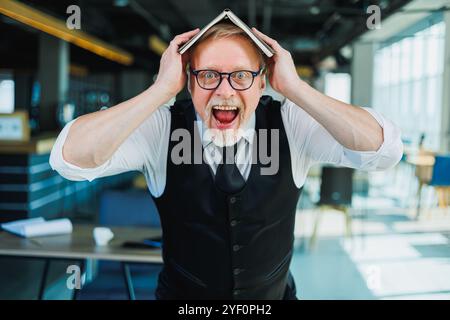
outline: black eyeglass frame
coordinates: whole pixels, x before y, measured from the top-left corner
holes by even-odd
[[[223,80],[223,76],[225,75],[227,76],[227,80],[232,88],[235,90],[239,91],[243,91],[247,90],[251,88],[254,82],[255,77],[261,75],[263,70],[264,70],[264,66],[262,69],[261,67],[258,71],[244,70],[239,70],[231,72],[219,72],[215,70],[209,69],[204,69],[194,70],[191,68],[189,68],[190,72],[195,76],[197,83],[202,89],[207,90],[215,90],[219,87]],[[199,82],[198,78],[198,74],[203,71],[208,71],[217,73],[220,77],[220,79],[216,87],[212,88],[204,88]],[[252,75],[252,82],[247,88],[243,89],[238,89],[234,87],[231,81],[231,75],[240,72],[250,72]]]

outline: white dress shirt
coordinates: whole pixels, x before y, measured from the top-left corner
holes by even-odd
[[[281,106],[281,114],[287,136],[291,154],[292,172],[295,184],[299,188],[303,185],[310,167],[318,163],[326,163],[363,170],[384,170],[392,167],[398,163],[403,153],[400,129],[376,111],[370,108],[365,108],[378,122],[383,129],[383,143],[377,151],[356,151],[346,148],[337,142],[329,132],[307,113],[288,99],[283,99]],[[68,162],[63,158],[62,149],[70,128],[75,119],[67,124],[60,133],[50,154],[50,166],[65,178],[76,181],[87,180],[91,181],[97,178],[113,175],[129,171],[141,171],[144,175],[151,194],[156,197],[160,196],[165,189],[167,160],[170,135],[171,113],[168,105],[162,105],[150,116],[125,140],[108,161],[95,168],[81,168]],[[248,178],[252,162],[251,146],[253,139],[251,134],[244,134],[243,139],[239,141],[236,161],[239,169],[244,178]],[[197,121],[199,132],[205,152],[204,159],[215,173],[222,156],[220,152],[214,152],[215,144],[206,138],[204,133],[206,128],[202,121]],[[246,129],[251,129],[255,127],[255,113],[246,124]],[[252,130],[243,130],[248,133]]]

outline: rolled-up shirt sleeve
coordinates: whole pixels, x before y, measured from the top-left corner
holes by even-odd
[[[97,178],[113,175],[129,171],[139,171],[149,175],[156,176],[158,171],[162,169],[158,167],[162,164],[161,157],[164,153],[165,141],[162,136],[170,129],[170,112],[168,106],[163,106],[159,108],[150,116],[126,139],[106,162],[99,166],[94,168],[82,168],[66,161],[63,156],[63,147],[70,129],[73,124],[77,119],[68,122],[58,136],[51,152],[49,162],[52,169],[57,171],[60,175],[67,179],[77,181],[87,180],[91,181]]]
[[[371,108],[367,108],[363,107],[363,109],[370,113],[377,121],[383,129],[383,142],[377,151],[356,151],[343,147],[343,155],[338,165],[346,166],[350,166],[358,169],[371,171],[378,170],[385,170],[394,167],[400,160],[403,154],[403,144],[401,138],[401,131],[395,124],[375,110]]]
[[[282,105],[282,114],[291,150],[291,154],[294,177],[297,175],[297,185],[303,183],[307,172],[312,165],[319,163],[325,163],[368,171],[385,170],[394,167],[400,160],[403,153],[403,145],[401,139],[401,131],[396,125],[372,108],[363,108],[373,116],[383,129],[383,142],[377,151],[358,151],[349,149],[343,146],[320,124],[305,111],[286,98]]]
[[[60,175],[67,179],[75,181],[89,180],[90,182],[96,178],[101,176],[101,172],[103,172],[109,167],[111,167],[111,160],[109,160],[102,165],[94,168],[82,168],[70,163],[64,159],[63,154],[63,150],[64,144],[66,140],[71,127],[77,119],[75,119],[66,124],[58,136],[56,141],[52,149],[50,156],[49,162],[52,169],[57,171]]]

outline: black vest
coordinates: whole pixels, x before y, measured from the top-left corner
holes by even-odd
[[[215,187],[213,175],[208,163],[175,165],[171,160],[172,149],[180,141],[170,141],[167,162],[166,186],[161,197],[155,199],[160,215],[163,232],[163,252],[164,266],[159,276],[156,297],[160,299],[282,299],[285,294],[293,248],[296,205],[301,191],[296,186],[293,179],[289,146],[281,116],[280,103],[267,96],[262,96],[256,111],[256,134],[261,129],[279,129],[279,171],[274,175],[261,175],[260,170],[264,165],[259,160],[252,164],[251,171],[244,189],[236,194],[225,194]],[[189,131],[192,137],[199,134],[195,122],[195,112],[191,99],[177,102],[171,107],[171,133],[176,129],[183,128]],[[270,132],[268,136],[270,153]]]

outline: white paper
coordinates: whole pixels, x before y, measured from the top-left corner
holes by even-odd
[[[72,224],[70,220],[66,218],[47,221],[41,217],[39,218],[27,219],[5,223],[1,225],[4,230],[18,235],[27,238],[32,237],[52,235],[72,233],[73,228]]]
[[[26,225],[30,225],[45,222],[45,218],[40,217],[36,218],[26,219],[14,221],[2,224],[1,227],[6,231],[19,235],[23,236],[24,232],[24,228]]]

